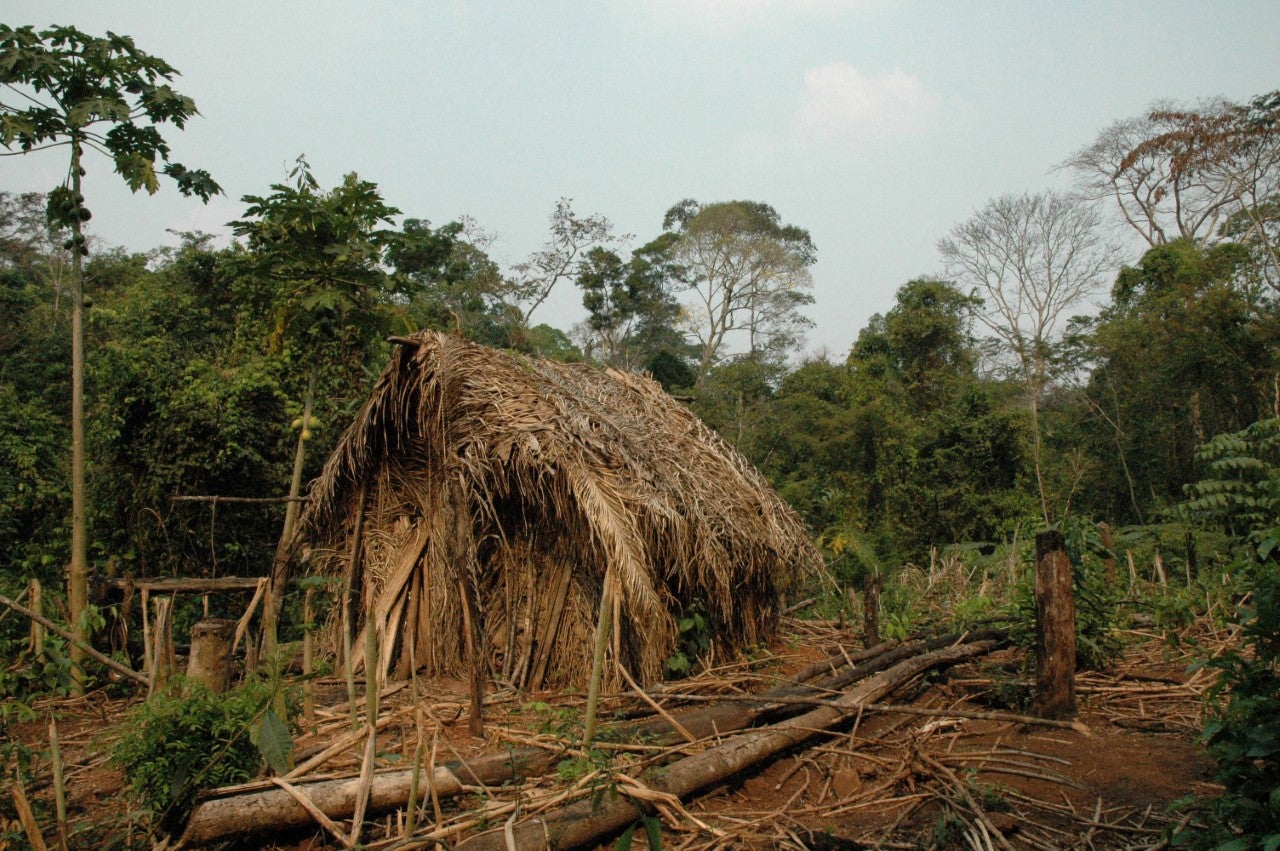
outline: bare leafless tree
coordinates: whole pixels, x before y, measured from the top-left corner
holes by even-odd
[[[1208,244],[1227,237],[1254,249],[1260,278],[1273,288],[1280,289],[1280,149],[1280,94],[1273,92],[1242,105],[1219,99],[1205,100],[1188,109],[1166,102],[1157,103],[1143,116],[1119,121],[1106,128],[1092,144],[1076,152],[1063,165],[1073,172],[1081,192],[1092,200],[1113,200],[1123,220],[1151,246],[1182,238]]]
[[[506,290],[506,300],[519,308],[523,324],[527,325],[534,311],[545,302],[558,282],[574,277],[587,252],[595,246],[611,247],[625,241],[629,237],[615,235],[612,222],[606,217],[597,215],[582,217],[573,212],[571,198],[560,198],[549,219],[550,233],[548,241],[525,260],[513,267]]]
[[[1118,250],[1106,237],[1098,208],[1079,196],[1054,192],[997,197],[956,227],[938,244],[948,275],[983,301],[975,315],[1013,354],[1026,387],[1033,432],[1033,459],[1040,501],[1046,523],[1052,519],[1043,476],[1040,406],[1050,377],[1051,356],[1060,331],[1071,311],[1100,289],[1116,270]]]

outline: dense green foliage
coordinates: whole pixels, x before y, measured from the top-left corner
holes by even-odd
[[[1208,830],[1189,835],[1185,841],[1196,846],[1223,849],[1274,848],[1280,846],[1280,419],[1268,419],[1235,433],[1219,435],[1197,451],[1210,476],[1188,488],[1188,500],[1178,506],[1180,514],[1208,525],[1219,525],[1244,545],[1236,568],[1249,577],[1250,593],[1240,609],[1243,642],[1204,663],[1220,673],[1212,694],[1216,704],[1204,731],[1204,740],[1217,765],[1215,779],[1224,786],[1224,794],[1208,803]]]
[[[111,761],[125,771],[135,794],[160,824],[181,824],[200,789],[241,783],[258,774],[265,749],[255,742],[254,728],[269,711],[272,693],[263,683],[250,683],[223,694],[214,693],[200,683],[181,678],[137,707],[111,751]]]

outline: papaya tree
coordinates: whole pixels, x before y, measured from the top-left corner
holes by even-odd
[[[109,33],[95,37],[70,26],[57,26],[39,31],[30,26],[14,28],[0,23],[0,140],[10,156],[63,148],[69,160],[65,179],[48,194],[47,216],[51,226],[71,231],[65,247],[72,253],[71,295],[72,377],[71,493],[72,501],[70,561],[67,578],[69,611],[74,632],[83,640],[87,631],[81,617],[87,605],[88,582],[85,483],[83,378],[84,372],[84,258],[89,254],[85,226],[91,215],[82,192],[86,157],[96,153],[107,157],[132,191],[158,192],[160,174],[172,179],[184,195],[194,195],[205,201],[221,190],[206,171],[190,169],[169,159],[170,149],[157,127],[169,123],[180,129],[198,113],[194,101],[169,86],[178,72],[165,61],[139,50],[130,37]],[[74,682],[82,683],[80,648],[72,646]]]

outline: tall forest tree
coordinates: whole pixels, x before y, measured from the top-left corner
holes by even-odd
[[[582,333],[585,353],[600,362],[624,370],[649,369],[662,356],[680,358],[686,345],[677,327],[680,308],[673,295],[680,282],[680,270],[671,257],[672,235],[666,234],[635,250],[625,262],[616,251],[597,246],[589,252],[575,282],[583,293],[583,305],[589,314]]]
[[[760,202],[736,201],[702,204],[689,198],[672,207],[664,216],[663,229],[674,236],[671,255],[682,270],[690,297],[686,307],[687,327],[699,346],[696,386],[703,389],[713,367],[722,359],[731,336],[738,331],[745,336],[746,358],[751,361],[780,363],[798,342],[802,331],[813,323],[799,311],[812,302],[809,267],[816,261],[816,249],[807,230],[783,222],[774,207]]]
[[[1212,243],[1225,239],[1248,245],[1259,255],[1257,268],[1271,288],[1280,290],[1280,245],[1276,243],[1280,226],[1280,92],[1271,92],[1240,104],[1217,98],[1185,108],[1169,102],[1158,103],[1143,116],[1118,121],[1102,131],[1095,141],[1075,153],[1066,163],[1082,191],[1093,200],[1111,200],[1124,221],[1152,247],[1181,239]]]
[[[0,82],[6,89],[0,104],[0,141],[11,154],[65,147],[68,155],[67,178],[48,195],[47,213],[51,225],[72,231],[67,247],[72,253],[71,295],[72,381],[71,404],[71,543],[67,582],[69,611],[76,636],[86,638],[82,615],[87,605],[88,578],[84,440],[84,293],[83,258],[89,254],[85,226],[91,215],[82,192],[87,153],[106,155],[132,191],[158,192],[160,173],[173,179],[182,193],[206,200],[221,190],[206,171],[189,169],[169,159],[170,150],[157,125],[171,123],[180,130],[198,112],[192,99],[176,92],[169,84],[179,72],[163,60],[139,50],[131,38],[110,33],[103,37],[89,35],[67,25],[41,30],[0,24]],[[71,654],[76,685],[82,684],[82,649],[74,645]]]
[[[504,283],[499,267],[488,255],[491,239],[468,216],[433,229],[428,221],[412,218],[405,220],[397,237],[388,244],[386,258],[396,271],[395,292],[408,300],[407,308],[415,326],[443,330],[455,330],[480,343],[500,347],[509,345],[509,329],[520,322],[514,310],[501,301]]]
[[[989,202],[937,244],[949,276],[983,302],[975,315],[1010,351],[1025,386],[1032,431],[1032,455],[1042,515],[1047,524],[1054,518],[1045,483],[1041,407],[1051,374],[1055,344],[1072,311],[1102,287],[1117,265],[1117,249],[1106,237],[1097,208],[1075,196],[1054,192],[1002,196]]]
[[[1217,434],[1239,430],[1273,412],[1277,347],[1280,343],[1280,321],[1265,298],[1236,282],[1253,261],[1249,248],[1229,241],[1206,247],[1192,240],[1178,240],[1149,249],[1139,263],[1119,272],[1109,304],[1080,338],[1089,379],[1081,391],[1088,409],[1073,440],[1098,460],[1092,502],[1109,516],[1141,523],[1155,509],[1180,500],[1184,486],[1196,479],[1195,450]]]

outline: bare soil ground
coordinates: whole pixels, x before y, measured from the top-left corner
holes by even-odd
[[[657,801],[665,849],[756,848],[1160,848],[1183,820],[1168,804],[1184,796],[1213,794],[1209,765],[1197,741],[1210,673],[1186,671],[1194,653],[1175,649],[1154,632],[1129,631],[1125,655],[1111,669],[1077,676],[1078,730],[968,717],[986,711],[1018,712],[1025,690],[1021,655],[1011,648],[918,681],[894,696],[894,702],[940,711],[932,716],[870,711],[690,802]],[[379,716],[378,768],[408,766],[420,740],[438,763],[525,745],[567,749],[561,771],[551,777],[440,802],[439,821],[432,805],[426,804],[416,840],[403,840],[404,812],[380,816],[363,831],[367,847],[446,847],[476,829],[500,825],[517,806],[526,814],[578,796],[626,791],[597,766],[573,761],[572,740],[583,702],[582,695],[495,693],[488,702],[486,735],[478,739],[467,732],[463,683],[441,680],[420,683],[416,702],[407,683],[389,688]],[[67,772],[71,847],[150,847],[145,818],[129,800],[127,778],[108,763],[104,750],[138,697],[114,698],[99,692],[36,707],[46,720],[19,726],[13,733],[36,750],[48,752],[48,714],[56,711]],[[758,658],[728,664],[653,693],[669,709],[679,704],[664,692],[740,695],[758,692],[839,648],[860,646],[852,632],[838,625],[789,620],[785,637]],[[344,683],[324,682],[317,696],[317,717],[295,741],[301,762],[350,730]],[[669,749],[657,745],[615,746],[613,769],[635,774],[639,763],[708,746],[703,742]],[[253,840],[242,846],[311,849],[342,847],[319,828],[312,835]],[[53,813],[47,759],[26,791],[40,813]],[[338,776],[359,772],[359,745],[343,751],[313,771]],[[606,710],[619,716],[651,711],[632,694],[606,700]],[[1201,623],[1193,629],[1202,648],[1223,648],[1232,637]],[[56,837],[50,819],[40,821],[52,848]],[[633,848],[646,848],[643,831],[636,831]]]

